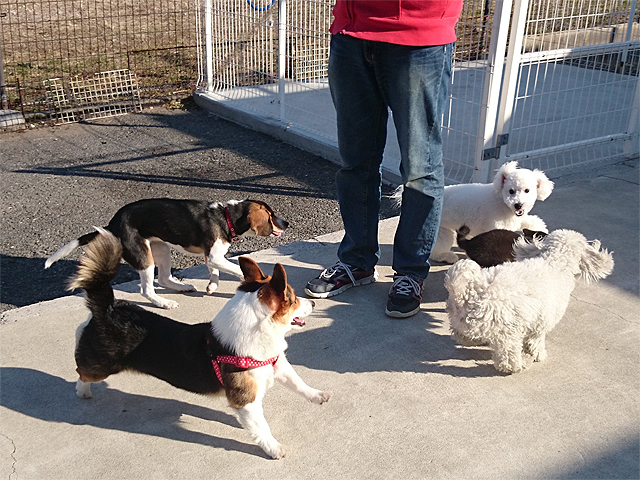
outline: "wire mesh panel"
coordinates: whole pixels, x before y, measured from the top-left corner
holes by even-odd
[[[0,0],[0,35],[9,107],[21,111],[27,116],[45,117],[57,113],[51,111],[47,88],[52,88],[48,79],[59,79],[67,85],[76,77],[87,80],[102,72],[127,69],[135,74],[142,99],[148,99],[190,93],[195,83],[196,57],[195,6],[191,0]]]
[[[448,183],[489,180],[498,164],[513,158],[530,166],[550,170],[591,161],[609,161],[637,152],[638,123],[633,121],[638,114],[638,62],[640,43],[636,0],[530,0],[507,1],[485,0],[465,0],[457,31],[452,90],[443,120],[445,177]],[[246,0],[199,0],[198,30],[201,34],[198,88],[215,101],[243,111],[256,112],[259,121],[274,122],[288,130],[304,130],[325,144],[336,146],[335,116],[326,79],[332,0],[266,0],[260,6]],[[400,154],[391,121],[382,169],[398,171]]]
[[[121,115],[141,110],[140,94],[135,76],[127,69],[114,71],[100,72],[89,78],[74,77],[67,82],[63,78],[48,79],[43,82],[46,89],[46,97],[50,106],[52,120],[57,124]]]
[[[640,27],[634,3],[624,0],[609,1],[579,0],[534,0],[529,4],[521,48],[513,54],[512,70],[517,71],[513,102],[505,111],[503,134],[508,134],[508,141],[501,155],[501,160],[517,160],[524,165],[551,171],[579,164],[614,161],[629,152],[625,146],[637,141],[637,127],[630,128],[633,115],[637,115],[638,66],[640,57]]]
[[[491,37],[494,27],[495,2],[486,0],[465,0],[460,18],[456,28],[457,41],[453,61],[453,79],[449,101],[443,120],[443,150],[446,180],[450,183],[460,183],[470,181],[474,172],[474,162],[478,143],[482,141],[482,131],[479,124],[483,111],[487,109],[487,82],[491,79],[486,75],[491,67],[490,50]]]

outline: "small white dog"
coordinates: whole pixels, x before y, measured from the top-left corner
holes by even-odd
[[[452,337],[464,346],[489,344],[496,370],[508,373],[515,373],[525,369],[534,361],[542,361],[547,357],[545,338],[563,316],[574,288],[576,276],[580,276],[587,282],[604,278],[612,272],[614,264],[612,254],[601,248],[599,240],[588,242],[582,234],[571,230],[555,230],[544,238],[535,236],[531,242],[522,237],[515,242],[514,249],[517,261],[483,269],[473,260],[463,259],[449,269],[445,277],[445,287],[449,293],[446,308],[449,318]]]
[[[545,222],[537,216],[528,215],[537,200],[545,200],[552,192],[554,185],[542,171],[517,168],[517,162],[513,161],[501,166],[491,184],[463,184],[447,186],[444,190],[443,209],[438,236],[430,257],[432,260],[454,264],[458,259],[457,255],[451,251],[456,236],[456,232],[463,224],[469,228],[468,236],[473,237],[481,233],[496,229],[519,231],[526,229],[537,231],[548,232]]]

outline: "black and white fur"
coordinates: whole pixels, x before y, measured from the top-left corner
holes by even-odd
[[[476,262],[482,267],[486,268],[498,265],[507,262],[515,261],[514,244],[520,237],[524,237],[527,241],[532,241],[534,237],[543,238],[548,233],[526,229],[521,232],[502,229],[496,229],[485,232],[468,239],[466,238],[469,234],[470,230],[465,224],[457,230],[457,244],[466,253],[468,258]]]
[[[128,370],[152,375],[178,388],[204,395],[225,395],[231,407],[235,409],[240,422],[259,446],[272,458],[281,458],[289,451],[273,437],[263,414],[262,399],[275,379],[311,402],[321,404],[329,400],[333,393],[312,389],[297,374],[284,355],[287,345],[285,334],[295,325],[304,325],[303,317],[312,313],[313,301],[297,297],[287,281],[285,270],[280,264],[275,264],[273,276],[266,276],[254,261],[245,257],[238,258],[244,278],[233,298],[229,300],[210,323],[185,324],[146,310],[130,302],[115,299],[110,281],[117,270],[121,253],[121,244],[110,232],[100,229],[99,233],[87,247],[87,252],[69,288],[84,288],[91,316],[77,328],[75,356],[79,378],[75,389],[79,398],[92,398],[91,385],[121,371]],[[211,363],[219,355],[249,357],[258,362],[277,357],[275,363],[253,368],[243,368],[220,362],[222,385]]]
[[[156,295],[153,283],[156,265],[158,269],[158,284],[169,289],[185,292],[197,290],[193,285],[183,283],[171,275],[171,248],[187,254],[204,255],[210,276],[207,293],[211,294],[217,289],[220,271],[242,277],[241,267],[224,258],[232,241],[242,235],[279,236],[288,226],[288,222],[278,217],[266,203],[254,200],[230,201],[225,204],[194,200],[184,200],[164,198],[140,200],[123,206],[114,216],[105,228],[120,239],[123,248],[122,257],[139,273],[141,294],[158,307],[169,309],[178,307],[178,303]],[[87,245],[97,237],[96,231],[81,236],[62,247],[46,260],[44,268],[48,268],[55,262],[73,252],[77,247]],[[233,230],[227,222],[227,213]]]

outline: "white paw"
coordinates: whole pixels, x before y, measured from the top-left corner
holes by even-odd
[[[171,300],[163,299],[158,300],[160,301],[152,301],[152,303],[158,307],[165,309],[174,309],[178,307],[180,305],[176,302]]]
[[[320,405],[324,403],[329,401],[333,394],[332,392],[324,391],[316,391],[314,395],[308,399],[313,403],[318,404]]]
[[[291,450],[287,446],[277,443],[275,445],[264,448],[265,452],[274,459],[278,460],[290,454]]]
[[[76,393],[79,398],[86,399],[92,399],[91,384],[87,382],[82,382],[79,378],[76,384]]]
[[[206,288],[207,294],[211,295],[212,294],[217,290],[218,286],[218,284],[216,283],[209,283]]]

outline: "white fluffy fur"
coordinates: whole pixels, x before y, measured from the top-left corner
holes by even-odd
[[[465,224],[470,230],[468,236],[473,237],[481,233],[495,229],[502,229],[517,231],[525,228],[536,231],[548,232],[545,222],[537,216],[528,215],[537,200],[543,201],[551,194],[554,185],[542,171],[517,168],[517,161],[502,164],[491,184],[463,184],[447,186],[444,190],[443,209],[438,237],[430,258],[436,261],[453,263],[459,258],[451,249],[454,243],[457,229]]]
[[[553,329],[564,315],[577,276],[586,281],[598,280],[610,274],[614,265],[612,254],[600,248],[600,241],[588,242],[582,234],[571,230],[555,230],[543,239],[537,239],[530,243],[521,238],[514,246],[517,261],[483,269],[476,263],[470,260],[461,260],[451,267],[445,277],[445,286],[449,294],[446,308],[453,338],[463,345],[478,345],[488,343],[496,370],[508,373],[518,372],[528,367],[532,361],[543,361],[547,355],[545,344],[546,334]]]

